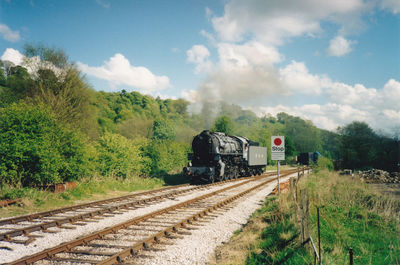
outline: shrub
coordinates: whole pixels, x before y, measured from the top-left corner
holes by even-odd
[[[119,134],[105,133],[99,140],[97,145],[98,157],[98,166],[101,174],[105,176],[115,176],[125,178],[134,175],[140,175],[148,173],[150,170],[150,163],[147,157],[144,156],[143,149],[148,145],[148,140],[141,138],[130,140]]]
[[[31,186],[48,184],[77,179],[88,173],[86,161],[85,144],[82,137],[58,124],[48,109],[41,105],[35,106],[25,103],[15,103],[5,108],[0,109],[0,137],[1,141],[0,148],[0,177],[1,175],[0,185],[7,184],[15,186]]]
[[[320,169],[329,169],[327,170],[332,171],[334,170],[334,166],[332,161],[328,158],[320,156],[318,159],[317,166]]]
[[[183,166],[187,163],[187,155],[189,148],[187,144],[170,141],[154,141],[149,145],[147,154],[151,159],[151,170],[152,174],[168,173],[172,171],[181,170]]]

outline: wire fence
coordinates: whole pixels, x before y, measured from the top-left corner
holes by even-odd
[[[298,173],[297,179],[293,177],[290,180],[290,191],[291,197],[296,204],[297,212],[300,222],[302,242],[303,245],[310,244],[314,255],[314,264],[322,265],[321,243],[320,222],[320,208],[316,206],[317,222],[317,228],[318,244],[318,248],[316,245],[314,240],[310,234],[309,229],[309,206],[308,189],[301,189],[299,193],[300,195],[298,199],[297,184],[302,176],[304,176],[305,170],[308,170],[308,174],[310,169],[302,167],[304,168],[299,168]],[[354,252],[352,248],[349,248],[349,264],[352,265],[354,264]]]

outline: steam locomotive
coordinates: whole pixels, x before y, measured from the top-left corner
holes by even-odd
[[[244,137],[236,136],[231,136],[224,133],[205,130],[194,137],[192,144],[193,154],[189,155],[190,164],[183,169],[184,174],[191,177],[191,183],[211,183],[218,181],[238,178],[242,177],[262,174],[264,168],[267,164],[267,147],[260,147],[258,143],[250,140]]]

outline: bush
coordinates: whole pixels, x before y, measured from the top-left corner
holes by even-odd
[[[152,141],[148,148],[148,155],[151,159],[151,171],[153,175],[163,173],[168,173],[172,171],[181,170],[183,166],[187,163],[187,155],[189,148],[187,144],[170,141]]]
[[[328,158],[320,156],[318,159],[317,166],[320,169],[329,169],[327,170],[332,171],[334,170],[334,166],[332,161]]]
[[[121,135],[110,133],[105,133],[99,140],[97,145],[98,159],[98,168],[103,176],[115,176],[125,178],[134,175],[140,175],[147,174],[150,170],[150,162],[148,158],[144,156],[144,151],[143,151],[148,144],[148,139],[140,138],[133,140],[128,139]]]
[[[25,103],[13,104],[0,110],[0,136],[1,140],[0,149],[0,177],[1,175],[0,185],[8,184],[14,186],[31,186],[48,184],[77,179],[89,173],[85,162],[87,159],[85,151],[85,144],[81,137],[75,133],[59,125],[48,109],[43,106],[35,106]]]

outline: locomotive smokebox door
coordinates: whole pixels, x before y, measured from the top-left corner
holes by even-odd
[[[254,166],[263,165],[261,166],[267,165],[267,149],[266,147],[254,146],[249,146],[248,157],[249,158],[248,162],[249,166]]]

